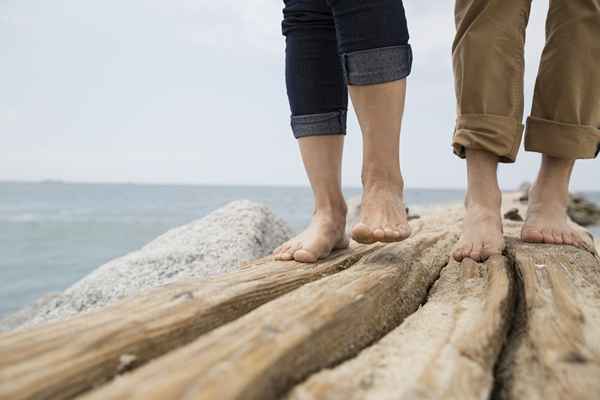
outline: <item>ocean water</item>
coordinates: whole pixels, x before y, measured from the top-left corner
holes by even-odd
[[[169,229],[202,217],[232,200],[247,199],[267,204],[295,230],[300,230],[308,221],[312,208],[312,196],[308,187],[197,186],[181,185],[93,184],[49,183],[0,183],[0,317],[28,304],[44,294],[63,290],[103,263],[137,249]],[[465,193],[461,190],[425,190],[409,189],[405,195],[409,206],[428,206],[461,201]],[[347,199],[360,194],[359,189],[345,189]],[[600,193],[594,193],[595,199],[600,203]]]

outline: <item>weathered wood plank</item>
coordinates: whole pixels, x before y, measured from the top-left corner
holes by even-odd
[[[92,312],[72,319],[25,331],[0,335],[0,399],[67,399],[113,377],[124,369],[132,368],[193,340],[201,334],[233,320],[255,308],[304,284],[343,270],[381,245],[370,246],[356,246],[352,249],[339,252],[331,259],[312,265],[290,262],[276,262],[264,259],[240,271],[215,278],[176,284],[156,289],[134,299],[120,303],[97,312]]]
[[[519,272],[521,291],[514,326],[498,369],[495,399],[530,399],[535,400],[572,399],[600,399],[600,261],[587,251],[568,246],[561,246],[526,244],[514,241],[509,244],[508,251]]]
[[[433,399],[478,399],[487,398],[492,389],[494,365],[503,344],[509,325],[513,303],[514,285],[512,268],[504,257],[496,256],[481,265],[467,259],[460,264],[453,261],[443,269],[440,278],[432,289],[426,303],[397,328],[353,359],[332,369],[319,372],[294,389],[287,397],[291,400],[315,400],[319,399],[342,400]]]
[[[219,399],[259,399],[264,400],[277,398],[312,372],[350,357],[386,333],[417,309],[448,259],[448,254],[458,236],[442,231],[420,233],[400,243],[388,245],[365,257],[347,270],[312,283],[262,306],[243,317],[205,335],[188,345],[168,354],[84,397],[88,399]]]

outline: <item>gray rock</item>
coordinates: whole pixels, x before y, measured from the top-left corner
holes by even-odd
[[[0,320],[0,332],[8,331],[12,330],[30,320],[44,307],[52,301],[60,296],[60,293],[48,293],[38,299],[33,303],[1,319]]]
[[[531,183],[526,181],[519,185],[518,191],[524,193],[528,193],[531,187]]]
[[[523,221],[523,219],[519,212],[519,209],[517,208],[512,208],[504,214],[504,218],[508,220],[515,221]]]
[[[33,318],[22,326],[30,326],[49,321],[63,319],[76,314],[105,306],[118,300],[136,295],[145,290],[187,278],[203,278],[239,269],[241,263],[268,255],[275,248],[290,237],[292,232],[286,224],[272,213],[268,207],[244,200],[233,202],[197,221],[171,230],[162,235],[139,250],[103,265],[58,296],[51,299],[38,310]]]
[[[594,203],[586,199],[583,195],[577,194],[571,194],[567,211],[569,216],[573,221],[582,226],[588,226],[600,224],[600,207]]]

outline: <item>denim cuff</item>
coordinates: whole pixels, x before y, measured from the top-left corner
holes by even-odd
[[[399,46],[385,47],[346,53],[342,54],[342,64],[347,85],[366,85],[375,84],[404,79],[410,74],[412,65],[412,47],[408,44]]]
[[[347,110],[334,111],[336,112],[291,116],[291,125],[293,133],[296,138],[311,136],[334,135],[346,134],[346,120]]]

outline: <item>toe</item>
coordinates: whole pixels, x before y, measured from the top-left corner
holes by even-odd
[[[563,232],[562,235],[563,244],[572,245],[575,243],[572,233],[568,232]]]
[[[399,232],[400,236],[400,240],[403,240],[408,238],[411,234],[411,230],[410,226],[402,224],[396,226],[396,230]]]
[[[553,236],[553,243],[558,244],[563,244],[564,242],[562,237],[562,233],[561,231],[553,230],[552,234]]]
[[[291,246],[287,243],[281,246],[280,246],[276,254],[275,253],[275,258],[278,260],[284,260],[285,258],[284,256],[290,247]]]
[[[537,243],[541,243],[544,241],[544,237],[542,233],[538,230],[536,229],[528,228],[524,227],[522,231],[521,238],[522,240],[526,242]]]
[[[384,241],[385,237],[385,232],[383,228],[379,227],[373,230],[373,239],[376,241]]]
[[[318,261],[318,257],[310,251],[306,249],[302,248],[297,250],[293,253],[293,257],[295,261],[306,263],[314,263]]]
[[[352,229],[352,238],[357,242],[365,244],[370,244],[376,242],[373,238],[372,232],[370,228],[366,224],[362,223],[357,223]]]
[[[470,258],[473,246],[472,243],[463,246],[462,256],[463,260],[465,258]]]
[[[551,230],[547,229],[542,229],[541,233],[542,233],[543,238],[543,242],[549,244],[553,244],[554,242],[554,236]]]
[[[463,244],[458,247],[454,253],[454,257],[456,261],[461,261],[466,258],[470,257],[472,246],[472,244]]]
[[[284,261],[291,261],[293,258],[293,254],[287,251],[281,253],[277,256],[277,260]]]
[[[482,260],[482,244],[475,244],[474,246],[473,244],[472,250],[470,256],[471,259],[477,262],[481,262]]]
[[[395,242],[399,240],[400,238],[400,232],[397,230],[387,226],[383,228],[384,232],[384,237],[383,241],[386,242]]]

